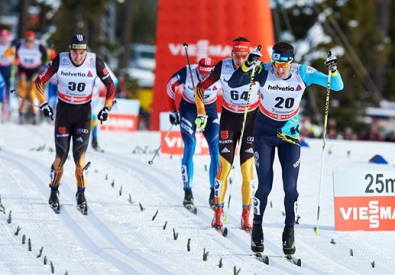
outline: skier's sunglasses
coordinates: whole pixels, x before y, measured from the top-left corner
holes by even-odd
[[[288,61],[290,62],[272,62],[275,67],[278,68],[285,68],[289,66],[292,62],[293,61]]]
[[[239,59],[244,59],[248,57],[249,53],[239,53],[233,52],[233,56]]]

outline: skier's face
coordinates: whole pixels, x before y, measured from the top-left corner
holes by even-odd
[[[35,41],[34,39],[25,39],[25,44],[26,48],[29,48],[30,49],[34,47]]]
[[[273,62],[273,66],[274,70],[275,73],[278,78],[282,79],[288,76],[290,72],[291,68],[291,63],[289,62]]]
[[[248,52],[233,52],[232,55],[233,63],[235,67],[235,69],[237,69],[247,60],[248,56]]]
[[[70,50],[70,54],[72,62],[76,65],[78,66],[82,64],[84,61],[86,57],[87,51],[85,50]]]

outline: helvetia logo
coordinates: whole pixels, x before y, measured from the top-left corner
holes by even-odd
[[[273,85],[268,85],[268,90],[273,90],[288,91],[295,91],[295,89],[294,88],[290,86],[282,87],[278,85],[272,86]]]
[[[72,73],[74,72],[67,72],[61,71],[60,75],[61,74],[63,76],[67,76],[67,77],[71,76],[72,77],[84,77],[88,76],[84,73],[80,72]]]

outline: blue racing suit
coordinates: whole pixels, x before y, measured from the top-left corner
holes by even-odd
[[[292,226],[295,222],[295,207],[298,199],[297,182],[299,173],[300,161],[299,126],[299,107],[302,96],[306,87],[312,84],[317,84],[327,88],[328,76],[307,65],[292,63],[289,75],[283,79],[276,77],[272,62],[260,64],[256,69],[254,80],[259,82],[261,94],[259,104],[259,112],[255,121],[254,132],[254,156],[259,185],[254,198],[254,224],[262,224],[263,217],[273,182],[273,165],[276,147],[278,151],[278,156],[282,169],[282,177],[285,196],[284,200],[285,212],[285,225]],[[250,76],[239,67],[228,81],[229,87],[237,87],[250,81]],[[330,90],[339,91],[343,89],[343,82],[339,72],[335,71],[331,76]]]
[[[196,147],[196,129],[195,120],[197,116],[197,110],[194,95],[194,85],[198,83],[201,79],[197,71],[197,65],[193,64],[191,67],[191,73],[189,73],[189,68],[185,67],[173,74],[167,84],[167,93],[171,110],[176,110],[175,103],[175,98],[178,87],[182,85],[183,89],[182,97],[179,108],[180,124],[181,135],[184,145],[183,157],[181,163],[181,173],[184,190],[191,190],[193,181],[194,169],[193,157]],[[217,94],[221,87],[220,83],[216,82],[206,90],[205,105],[207,112],[208,119],[206,128],[203,134],[208,144],[210,156],[209,178],[210,184],[210,188],[214,188],[214,181],[218,170],[219,162],[219,151],[218,147],[219,127],[219,122],[216,105]],[[193,83],[190,76],[193,75]]]

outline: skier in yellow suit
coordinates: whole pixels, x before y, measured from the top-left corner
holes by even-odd
[[[26,100],[34,104],[38,103],[34,92],[35,86],[33,83],[46,59],[47,54],[47,50],[36,37],[34,31],[26,31],[23,39],[17,42],[15,46],[11,46],[4,54],[5,58],[13,54],[15,54],[17,60],[18,80],[18,89],[17,91],[20,96],[26,99],[21,101],[18,111],[19,111],[19,123],[25,123],[26,104]],[[32,123],[37,125],[40,111],[32,106],[32,112],[33,114]]]

